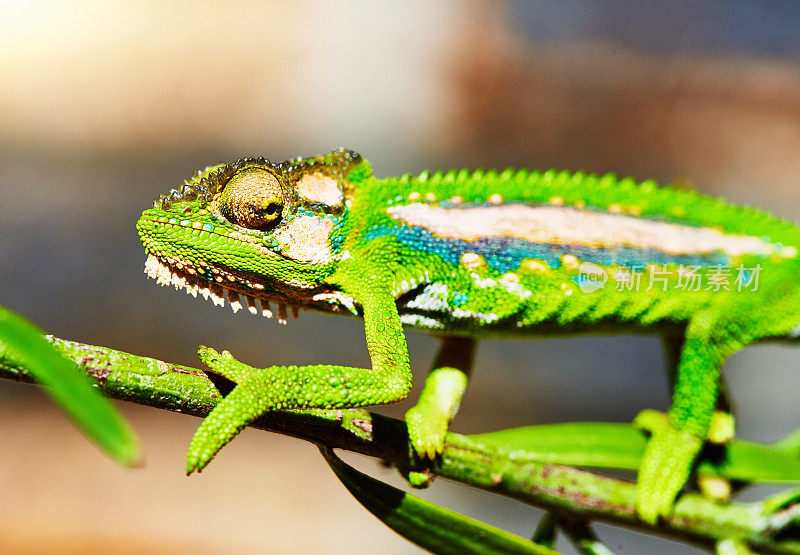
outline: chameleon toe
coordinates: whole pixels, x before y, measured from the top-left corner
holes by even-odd
[[[446,418],[432,419],[421,410],[418,405],[406,412],[406,421],[408,429],[409,438],[411,446],[418,456],[423,459],[432,459],[441,454],[444,448],[444,440],[449,422]]]
[[[655,524],[659,517],[669,514],[673,501],[690,475],[692,463],[702,445],[702,440],[689,432],[675,429],[664,420],[664,425],[652,430],[652,436],[648,443],[638,474],[636,491],[637,495],[637,508],[640,518],[646,522]]]

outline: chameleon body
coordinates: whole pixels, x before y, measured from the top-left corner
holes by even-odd
[[[278,304],[278,318],[286,320],[286,306],[363,317],[372,368],[356,368],[332,365],[249,367],[228,354],[201,347],[200,356],[211,369],[238,384],[201,425],[189,448],[187,471],[201,470],[223,445],[260,414],[268,410],[355,407],[398,401],[406,397],[412,382],[403,325],[440,335],[443,342],[419,402],[406,416],[413,449],[424,459],[441,453],[447,428],[457,409],[470,370],[475,340],[482,338],[606,331],[660,332],[678,340],[674,400],[666,420],[641,419],[652,435],[637,479],[639,516],[650,522],[667,513],[707,435],[718,398],[718,379],[723,360],[742,346],[762,339],[794,337],[800,325],[799,228],[758,210],[736,206],[688,190],[657,187],[654,182],[558,171],[455,171],[378,179],[368,163],[353,151],[339,150],[327,155],[278,163],[253,158],[206,168],[143,213],[137,227],[148,256],[145,272],[159,281],[224,304],[226,295],[234,311],[246,305],[251,312],[271,315],[271,301]]]

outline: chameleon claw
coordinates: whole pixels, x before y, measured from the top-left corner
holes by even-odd
[[[704,497],[720,502],[725,502],[729,501],[732,493],[732,487],[730,481],[722,477],[710,475],[711,476],[699,476],[697,481],[700,491]]]
[[[428,472],[411,471],[406,475],[406,479],[411,487],[418,489],[424,489],[430,486],[435,477],[436,476]]]
[[[660,411],[649,409],[644,409],[634,419],[632,423],[633,425],[641,430],[651,433],[655,430],[660,428],[667,424],[667,415]]]
[[[420,459],[433,460],[443,452],[449,420],[444,414],[440,418],[436,418],[418,405],[406,412],[406,420],[411,447]]]
[[[722,445],[727,443],[733,440],[735,436],[735,421],[733,415],[727,412],[721,411],[715,411],[712,417],[709,428],[708,437],[709,442]]]
[[[236,383],[246,380],[250,376],[259,371],[252,367],[237,361],[229,351],[225,350],[220,353],[212,348],[200,345],[197,352],[198,356],[203,364],[208,367],[211,372],[222,376]]]
[[[201,472],[203,467],[199,464],[199,457],[195,455],[191,452],[187,455],[186,470],[186,475],[189,476],[196,471]]]
[[[197,354],[203,364],[213,369],[216,361],[220,358],[220,354],[214,349],[210,347],[203,345],[199,345],[197,350]]]
[[[188,476],[195,472],[201,472],[205,468],[221,447],[216,449],[208,446],[209,434],[204,431],[202,425],[194,435],[187,453],[186,474]]]

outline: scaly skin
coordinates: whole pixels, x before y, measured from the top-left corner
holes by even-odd
[[[413,449],[424,459],[441,453],[445,432],[458,406],[471,366],[472,339],[490,336],[522,336],[602,330],[682,333],[685,339],[678,362],[673,404],[665,424],[648,428],[652,435],[637,481],[639,516],[650,522],[667,513],[706,437],[718,395],[718,378],[723,361],[735,350],[761,339],[794,337],[800,324],[799,228],[757,210],[738,207],[694,192],[580,173],[516,171],[464,171],[380,179],[372,176],[370,165],[354,152],[340,150],[328,155],[273,164],[261,158],[207,168],[142,214],[137,227],[148,254],[147,273],[159,281],[224,304],[224,290],[234,311],[242,307],[240,293],[251,312],[271,315],[269,301],[278,303],[280,319],[285,319],[285,305],[363,317],[372,369],[328,365],[255,368],[237,362],[229,353],[202,348],[199,355],[210,368],[239,384],[201,425],[190,446],[187,471],[201,470],[224,444],[266,410],[353,407],[400,401],[412,385],[403,324],[444,337],[443,345],[419,404],[406,415]]]

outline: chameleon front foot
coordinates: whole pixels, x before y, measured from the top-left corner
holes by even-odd
[[[266,371],[257,369],[239,362],[227,351],[220,353],[213,349],[202,346],[198,350],[198,356],[213,372],[221,375],[237,383],[236,387],[218,404],[202,423],[193,437],[188,450],[186,471],[188,475],[196,471],[200,471],[210,462],[220,449],[232,439],[253,420],[267,409],[262,392],[263,377]]]
[[[655,524],[659,517],[669,515],[673,501],[687,480],[691,471],[692,464],[703,443],[702,439],[688,431],[675,428],[664,415],[655,411],[644,411],[635,419],[634,424],[652,433],[638,473],[636,489],[637,497],[636,503],[640,518],[646,522]]]
[[[201,347],[198,353],[202,361],[213,371],[232,380],[238,384],[214,409],[203,422],[192,440],[187,457],[187,474],[203,469],[218,451],[259,415],[271,410],[293,410],[354,408],[397,401],[406,397],[411,381],[404,365],[399,368],[390,365],[369,369],[330,365],[294,366],[274,366],[258,369],[239,362],[226,350],[221,353],[209,348]]]

